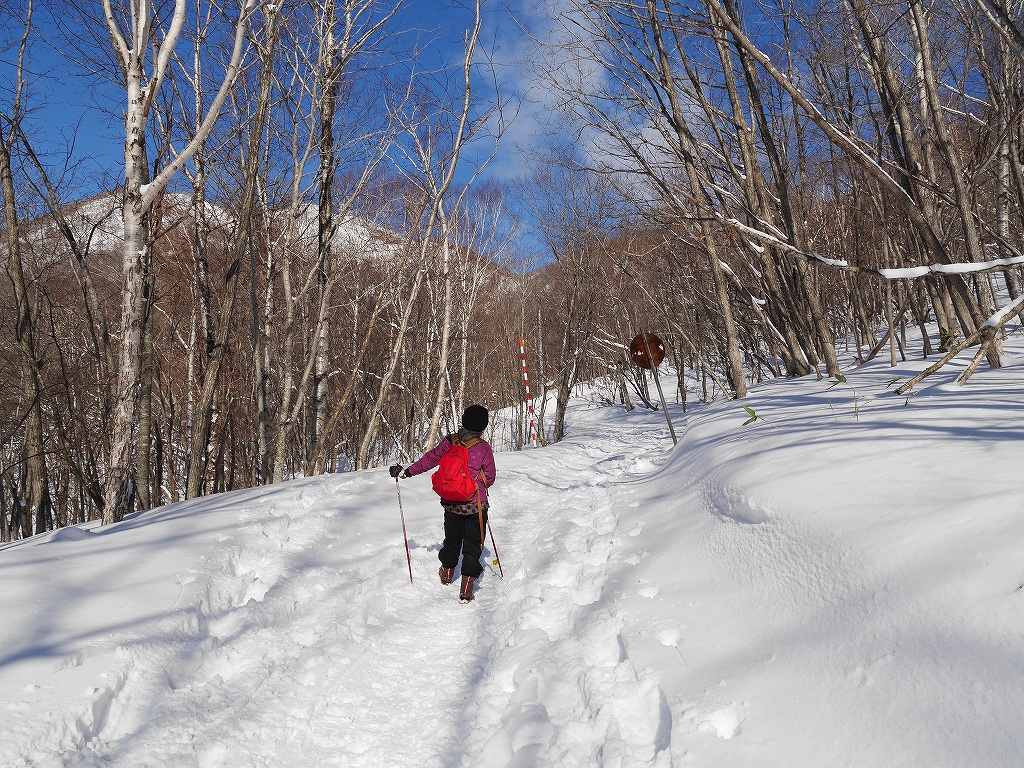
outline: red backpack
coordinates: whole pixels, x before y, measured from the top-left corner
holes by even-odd
[[[434,491],[444,500],[452,502],[468,502],[478,490],[477,484],[470,472],[468,461],[468,449],[480,442],[484,441],[480,438],[474,438],[464,444],[460,439],[454,434],[448,437],[451,446],[441,459],[436,470],[431,479]]]

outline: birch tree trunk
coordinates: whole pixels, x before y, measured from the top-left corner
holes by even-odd
[[[715,294],[721,311],[726,338],[726,354],[729,367],[729,377],[735,398],[743,398],[746,393],[746,383],[739,343],[739,336],[718,251],[709,222],[713,214],[713,207],[692,159],[698,156],[695,144],[689,130],[673,73],[673,69],[664,38],[662,26],[654,0],[648,0],[648,14],[657,55],[659,83],[669,102],[672,126],[678,145],[678,154],[683,160],[690,194],[701,220],[699,226],[702,238],[702,245],[707,251],[712,271]]]
[[[976,263],[986,260],[973,208],[973,201],[967,189],[962,166],[952,144],[936,82],[927,21],[920,0],[909,0],[912,23],[921,57],[923,82],[936,141],[940,153],[948,169],[963,233],[967,259]],[[990,366],[994,368],[1000,367],[1000,356],[1001,344],[997,335],[988,340],[986,356]],[[986,316],[993,314],[992,300],[985,289],[979,292],[982,301],[981,313]]]
[[[320,164],[318,172],[317,283],[322,301],[333,267],[332,243],[336,229],[334,203],[334,187],[337,162],[334,136],[339,84],[342,69],[337,59],[339,46],[335,39],[336,11],[334,0],[325,0],[321,25],[323,32],[321,67],[324,71],[321,101],[318,153]],[[329,333],[326,329],[317,336],[315,369],[312,383],[313,393],[310,404],[309,435],[311,445],[317,445],[326,422],[326,413]],[[277,483],[278,469],[282,456],[276,458],[274,476]],[[341,47],[345,46],[346,35],[342,35]]]
[[[191,158],[200,144],[212,130],[240,68],[247,25],[256,4],[255,0],[242,0],[234,35],[234,46],[219,89],[197,134],[154,180],[150,181],[147,159],[147,125],[153,101],[164,80],[184,24],[186,0],[175,0],[167,28],[159,32],[153,27],[156,10],[150,0],[130,0],[130,29],[124,30],[110,0],[103,0],[103,9],[113,47],[120,66],[126,95],[124,164],[125,168],[122,209],[124,235],[120,282],[121,308],[116,363],[116,378],[113,384],[111,434],[103,475],[103,524],[118,522],[132,509],[134,497],[133,481],[140,377],[140,359],[144,314],[144,266],[149,259],[146,217],[154,201],[170,180]]]
[[[435,400],[431,415],[429,430],[425,447],[430,450],[438,441],[439,426],[448,388],[448,374],[453,308],[453,281],[451,273],[451,248],[450,243],[451,235],[449,223],[442,200],[438,210],[439,217],[442,260],[442,278],[444,282],[444,304],[438,365],[437,388]],[[460,415],[455,412],[452,417],[457,420]]]
[[[131,463],[137,438],[136,432],[140,386],[140,356],[144,310],[143,305],[143,272],[148,253],[146,216],[149,206],[145,203],[142,190],[149,182],[145,135],[148,112],[147,96],[143,87],[143,56],[134,52],[124,63],[127,87],[128,107],[126,112],[125,183],[123,190],[122,215],[124,226],[124,240],[121,270],[121,308],[115,379],[112,399],[113,407],[110,444],[104,481],[103,524],[119,522],[134,506],[134,495],[131,481],[135,471]],[[147,45],[145,36],[141,45]]]
[[[153,505],[150,492],[151,472],[151,452],[153,417],[153,378],[155,374],[153,359],[153,324],[150,319],[148,306],[152,298],[153,277],[150,271],[146,278],[148,285],[144,299],[146,307],[143,323],[142,346],[140,357],[140,376],[138,452],[135,483],[137,489],[138,505],[140,509],[149,509]]]
[[[744,170],[740,180],[749,205],[760,221],[768,222],[772,220],[771,208],[765,199],[756,145],[753,139],[753,132],[747,122],[732,66],[731,57],[721,25],[712,21],[717,32],[715,41],[729,98]],[[805,375],[810,372],[800,340],[795,330],[793,319],[795,312],[788,294],[783,291],[779,278],[776,260],[781,257],[772,249],[760,248],[758,252],[766,290],[771,300],[767,311],[777,320],[785,345],[782,356],[788,373],[799,376]],[[710,104],[704,108],[711,114]]]
[[[356,196],[364,190],[372,172],[383,158],[388,139],[382,136],[378,154],[370,159],[346,200],[338,202],[335,185],[339,162],[335,133],[343,76],[351,76],[351,63],[369,47],[404,4],[404,0],[392,0],[378,19],[372,18],[380,0],[323,0],[322,6],[317,9],[319,34],[321,38],[319,69],[322,81],[319,109],[319,141],[317,255],[318,264],[317,279],[320,303],[325,305],[333,279],[333,242],[340,223],[349,212]],[[309,444],[315,452],[328,421],[328,384],[330,348],[330,312],[322,318],[323,327],[317,329],[316,363],[312,380],[312,395],[310,399]]]

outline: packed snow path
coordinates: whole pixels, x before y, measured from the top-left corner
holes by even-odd
[[[44,723],[30,717],[15,719],[16,736],[0,746],[5,765],[227,766],[294,765],[342,766],[669,765],[667,707],[654,678],[630,664],[615,612],[599,602],[621,530],[615,482],[654,467],[649,459],[667,448],[661,432],[598,422],[551,449],[499,455],[499,478],[492,495],[492,524],[506,578],[489,562],[472,605],[459,604],[456,585],[441,587],[437,577],[441,510],[423,477],[401,483],[415,583],[408,583],[395,484],[383,471],[302,480],[141,515],[118,533],[60,532],[51,543],[21,550],[63,555],[80,564],[78,573],[56,572],[47,587],[60,595],[65,608],[84,613],[111,609],[78,583],[83,604],[74,605],[67,591],[78,581],[133,579],[131,574],[103,568],[103,558],[123,547],[136,547],[137,563],[171,555],[196,564],[169,573],[171,586],[150,582],[135,595],[149,610],[126,624],[109,616],[111,632],[51,637],[46,649],[31,648],[38,638],[23,638],[28,663],[19,664],[21,700],[7,706],[12,713],[49,694],[54,709]],[[11,558],[14,577],[35,558]],[[56,668],[56,686],[32,687]]]

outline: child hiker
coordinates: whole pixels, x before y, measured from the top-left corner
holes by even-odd
[[[435,490],[442,495],[441,503],[444,508],[444,543],[438,554],[441,564],[439,571],[441,583],[447,586],[454,580],[454,570],[462,553],[462,578],[459,598],[463,603],[474,600],[474,583],[483,571],[481,560],[483,540],[482,533],[486,526],[488,509],[487,489],[495,481],[495,465],[492,449],[480,434],[487,428],[489,413],[485,407],[475,404],[465,409],[462,418],[462,428],[456,433],[445,438],[433,449],[407,468],[399,464],[390,467],[390,475],[395,478],[416,476],[442,465],[434,479]],[[461,455],[460,451],[453,452],[449,460],[442,464],[442,460],[454,445],[466,448],[471,485],[460,501],[445,499],[445,494],[438,486],[438,476],[450,471]]]

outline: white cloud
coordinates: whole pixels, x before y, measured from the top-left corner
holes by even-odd
[[[594,89],[602,88],[608,79],[603,69],[579,54],[574,36],[580,32],[572,23],[575,4],[561,0],[511,0],[486,15],[482,38],[496,71],[502,95],[517,112],[515,120],[505,133],[503,150],[488,169],[488,176],[500,179],[515,178],[523,173],[525,157],[548,138],[561,135],[566,138],[572,134],[564,118],[567,96],[580,87]]]

